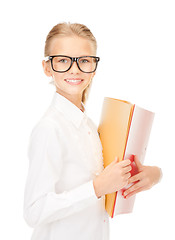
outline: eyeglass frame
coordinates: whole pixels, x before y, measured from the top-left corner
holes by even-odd
[[[76,57],[72,57],[64,55],[51,55],[53,56],[48,56],[43,59],[46,61],[47,61],[51,60],[51,64],[53,71],[57,72],[62,73],[69,71],[73,64],[73,62],[76,62],[77,65],[79,70],[82,72],[87,73],[92,73],[96,71],[99,60],[100,62],[100,57],[92,56],[86,56]],[[71,64],[69,68],[65,71],[58,71],[54,69],[53,64],[53,58],[56,57],[66,57],[70,59],[71,59]],[[95,58],[96,60],[96,66],[94,71],[86,72],[81,69],[78,62],[80,60],[78,59],[84,58],[86,57],[88,57]]]

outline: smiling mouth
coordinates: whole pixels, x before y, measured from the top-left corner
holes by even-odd
[[[83,80],[84,79],[76,78],[67,78],[69,79],[65,79],[63,80],[71,84],[76,85],[80,84]]]

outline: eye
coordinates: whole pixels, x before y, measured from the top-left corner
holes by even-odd
[[[83,59],[82,60],[81,58],[80,63],[89,63],[89,59],[85,58]]]
[[[59,62],[62,63],[67,63],[69,61],[66,59],[60,59]]]

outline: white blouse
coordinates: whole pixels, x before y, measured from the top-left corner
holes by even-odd
[[[90,118],[76,106],[71,102],[55,91],[51,104],[43,116],[33,129],[30,138],[28,150],[29,166],[24,195],[24,218],[29,226],[34,228],[31,240],[109,240],[109,218],[105,208],[104,196],[98,199],[96,196],[93,185],[93,180],[103,169],[103,160],[101,143],[98,135],[97,128]]]

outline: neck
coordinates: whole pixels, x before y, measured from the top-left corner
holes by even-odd
[[[82,104],[81,106],[82,99],[82,95],[72,95],[63,93],[57,90],[55,91],[57,92],[61,95],[63,96],[71,102],[80,109],[85,110],[83,109],[82,108]]]

